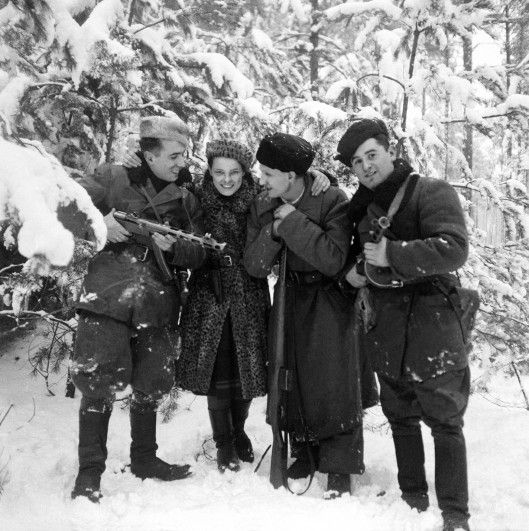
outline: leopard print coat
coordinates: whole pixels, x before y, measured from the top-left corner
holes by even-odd
[[[266,279],[256,279],[249,276],[242,263],[242,256],[246,241],[247,217],[250,205],[260,190],[249,174],[245,176],[240,189],[231,198],[220,195],[215,188],[210,175],[206,172],[202,186],[195,191],[202,205],[205,218],[204,223],[206,232],[218,241],[226,242],[232,256],[241,257],[230,267],[219,267],[215,263],[215,255],[211,255],[201,268],[193,272],[189,284],[189,294],[181,316],[182,349],[177,365],[177,385],[196,394],[207,394],[210,384],[224,321],[229,311],[231,320],[243,398],[248,399],[266,394],[267,319],[270,306],[270,298]],[[218,302],[212,288],[209,271],[212,267],[219,268],[224,297],[224,302]]]

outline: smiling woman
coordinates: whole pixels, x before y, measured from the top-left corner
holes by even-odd
[[[244,173],[242,166],[237,160],[225,157],[215,157],[209,165],[209,171],[212,177],[214,186],[221,195],[226,196],[230,196],[234,194],[240,189]]]
[[[177,367],[177,384],[182,388],[207,397],[213,435],[217,448],[217,464],[220,471],[239,469],[239,460],[253,462],[253,448],[244,428],[252,398],[266,394],[266,372],[265,368],[267,328],[266,319],[270,303],[266,279],[252,279],[245,270],[241,258],[246,240],[246,218],[250,206],[260,189],[249,171],[253,161],[253,153],[246,145],[230,140],[217,140],[207,144],[206,153],[208,164],[201,186],[197,187],[196,193],[203,207],[205,230],[215,238],[227,243],[227,252],[221,256],[217,254],[209,256],[201,267],[192,274],[189,284],[189,295],[181,317],[182,350]]]

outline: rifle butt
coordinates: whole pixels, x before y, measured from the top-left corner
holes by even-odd
[[[286,485],[287,454],[288,450],[286,439],[284,442],[280,433],[276,435],[275,434],[272,446],[272,450],[270,470],[269,480],[273,487],[276,489]]]

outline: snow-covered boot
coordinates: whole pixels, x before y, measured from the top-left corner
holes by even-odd
[[[248,416],[251,400],[246,400],[241,399],[232,401],[231,409],[234,433],[234,443],[236,452],[239,459],[244,462],[252,463],[254,460],[253,448],[250,440],[244,429],[245,422]]]
[[[130,456],[131,458],[131,472],[136,476],[142,479],[151,478],[159,479],[163,481],[170,481],[183,479],[187,477],[191,474],[189,465],[183,465],[169,464],[156,456],[156,451],[158,447],[156,443],[156,410],[154,404],[145,404],[137,405],[133,400],[130,410],[131,438]]]
[[[83,397],[79,413],[79,443],[78,447],[79,465],[79,471],[71,495],[72,499],[82,496],[87,498],[94,503],[98,503],[101,497],[100,488],[101,476],[106,467],[107,449],[106,445],[109,421],[112,407],[110,403],[103,400],[90,400]]]
[[[217,450],[217,467],[221,473],[230,470],[235,472],[240,469],[239,460],[235,448],[234,441],[232,415],[230,407],[223,409],[209,409],[209,413],[213,434],[213,438],[216,444]]]
[[[350,494],[351,490],[351,483],[349,474],[336,473],[329,473],[328,476],[327,489],[324,495],[325,499],[334,499],[340,497],[344,494]]]
[[[471,531],[467,519],[448,516],[443,516],[443,531]]]

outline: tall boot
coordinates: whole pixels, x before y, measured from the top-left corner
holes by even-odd
[[[401,421],[391,421],[398,471],[398,478],[399,486],[402,492],[401,498],[411,507],[420,512],[426,511],[429,506],[428,488],[426,480],[424,465],[425,457],[421,428],[418,420],[414,419],[405,419]]]
[[[105,463],[108,454],[106,445],[109,421],[113,403],[102,399],[88,399],[83,396],[79,413],[79,443],[78,447],[79,469],[71,495],[72,499],[82,496],[87,498],[94,503],[98,503],[101,497],[100,488],[101,476],[106,467]]]
[[[254,460],[254,456],[252,444],[244,429],[245,422],[248,416],[251,400],[239,399],[234,399],[231,404],[231,410],[234,434],[234,444],[237,456],[242,461],[252,463]]]
[[[216,444],[217,450],[217,467],[222,474],[227,469],[235,472],[240,469],[239,460],[235,448],[233,434],[233,425],[231,411],[230,407],[222,409],[209,409],[209,413],[213,434],[213,438]]]
[[[131,458],[131,472],[136,476],[142,479],[150,478],[154,478],[166,481],[172,481],[186,478],[191,474],[189,465],[183,465],[169,464],[156,456],[156,451],[158,447],[156,440],[156,408],[154,403],[138,403],[133,400],[130,410],[131,438],[130,456]]]
[[[434,438],[435,458],[435,485],[438,502],[447,529],[468,529],[469,514],[468,509],[468,490],[467,467],[465,439],[461,427],[441,425],[432,427],[432,434]]]

